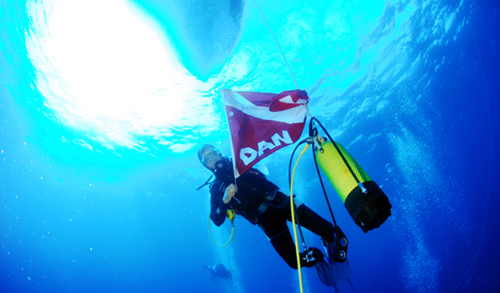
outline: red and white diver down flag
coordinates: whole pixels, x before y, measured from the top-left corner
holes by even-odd
[[[257,92],[235,92],[229,89],[223,89],[221,92],[225,106],[230,132],[235,179],[249,169],[259,161],[280,149],[297,141],[300,137],[306,122],[307,110],[306,106],[309,100],[306,92],[302,90],[295,90],[285,91],[278,94]]]

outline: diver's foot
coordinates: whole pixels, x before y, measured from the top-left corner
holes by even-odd
[[[324,256],[324,254],[317,248],[315,247],[311,247],[305,251],[304,250],[301,254],[301,265],[304,267],[311,267],[315,265],[322,260],[323,260]]]

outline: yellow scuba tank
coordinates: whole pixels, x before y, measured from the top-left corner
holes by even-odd
[[[318,164],[337,192],[349,213],[357,225],[366,233],[371,230],[380,226],[391,214],[391,205],[387,197],[379,187],[367,174],[340,143],[334,142],[337,148],[329,141],[321,144],[323,151],[317,150],[316,155],[316,159]]]

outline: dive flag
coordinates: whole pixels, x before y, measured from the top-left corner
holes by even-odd
[[[257,92],[235,92],[229,89],[223,89],[221,92],[225,106],[230,131],[234,173],[236,179],[259,161],[278,150],[297,141],[301,135],[305,124],[307,112],[306,106],[309,100],[306,92],[302,90],[290,90],[278,94]]]

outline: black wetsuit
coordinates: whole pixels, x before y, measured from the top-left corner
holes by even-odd
[[[229,160],[225,159],[224,165],[215,172],[216,178],[210,187],[211,199],[211,210],[210,217],[217,227],[225,221],[227,210],[232,209],[238,214],[244,217],[253,224],[259,225],[263,230],[275,249],[290,267],[297,269],[295,246],[286,221],[291,221],[291,214],[289,197],[280,191],[278,187],[266,179],[262,173],[252,168],[237,178],[237,192],[228,204],[223,203],[223,198],[226,188],[235,182],[231,164]],[[300,204],[296,211],[300,225],[320,236],[326,241],[330,243],[334,241],[334,228],[332,224],[324,219],[309,208],[304,204]],[[302,261],[300,265],[312,266]]]

